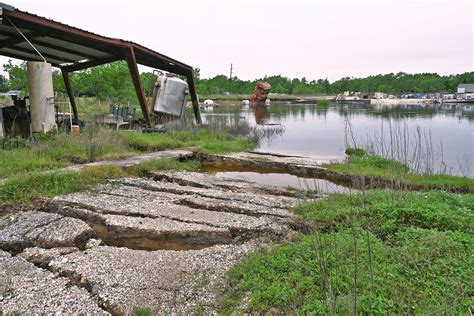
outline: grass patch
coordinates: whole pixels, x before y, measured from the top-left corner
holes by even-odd
[[[79,135],[73,135],[60,131],[54,132],[44,135],[38,140],[30,140],[25,142],[26,147],[0,151],[0,178],[25,173],[44,170],[58,169],[73,164],[89,162],[107,159],[119,159],[140,153],[135,149],[131,148],[124,143],[121,139],[113,135],[111,130],[103,128],[89,128]]]
[[[314,233],[302,236],[296,241],[270,249],[264,248],[252,254],[243,262],[230,270],[222,302],[222,313],[229,314],[240,312],[286,314],[349,314],[355,312],[365,314],[469,314],[472,302],[472,292],[471,287],[474,243],[473,228],[474,196],[470,195],[461,196],[443,192],[420,193],[378,191],[354,196],[333,195],[327,200],[307,203],[297,208],[299,215],[316,226]]]
[[[153,314],[152,310],[150,308],[146,307],[134,307],[132,312],[132,316],[152,316]]]
[[[405,184],[426,186],[430,188],[447,189],[459,189],[470,193],[474,187],[474,180],[467,177],[446,175],[447,174],[417,174],[410,171],[409,167],[397,161],[367,154],[361,148],[349,148],[345,151],[348,156],[345,163],[333,163],[323,165],[330,170],[346,174],[360,176],[378,177],[393,181],[396,181]]]
[[[165,170],[190,171],[198,171],[202,165],[198,161],[192,160],[181,162],[173,159],[167,158],[161,158],[163,159],[155,160],[151,161],[140,164],[135,172],[137,175],[142,176],[154,171]]]
[[[36,197],[50,197],[74,192],[87,190],[93,186],[104,182],[108,179],[123,177],[127,175],[120,167],[108,165],[85,168],[79,171],[54,171],[45,173],[41,172],[36,172],[29,174],[6,180],[4,184],[0,186],[0,203],[23,204],[31,203],[32,199]]]
[[[202,129],[188,130],[170,130],[161,134],[145,134],[122,131],[115,132],[116,135],[122,138],[125,143],[130,146],[142,150],[160,150],[185,147],[197,147],[197,150],[208,153],[212,153],[219,154],[227,152],[234,152],[250,150],[254,148],[254,145],[248,137],[233,137],[224,131],[219,132]]]
[[[123,177],[138,176],[144,175],[148,172],[162,170],[183,170],[194,171],[199,169],[199,163],[194,161],[180,162],[165,158],[144,163],[136,167],[125,170],[119,167],[112,165],[104,165],[88,167],[84,168],[79,171],[64,171],[36,172],[7,179],[0,187],[0,204],[30,204],[35,197],[49,197],[87,190],[99,184],[104,183],[109,179],[114,179]]]
[[[6,150],[0,150],[0,179],[20,174],[26,174],[37,171],[59,169],[70,165],[102,160],[112,160],[121,159],[145,152],[186,147],[194,147],[201,152],[212,153],[240,152],[253,149],[254,145],[249,137],[237,137],[229,135],[226,131],[216,132],[203,129],[191,130],[171,130],[163,134],[143,134],[138,132],[116,131],[105,128],[85,128],[80,135],[73,135],[58,131],[43,136],[38,140],[20,141],[23,147]]]
[[[356,214],[358,223],[376,234],[382,238],[387,239],[402,227],[416,227],[443,231],[454,230],[466,233],[474,233],[474,194],[458,195],[441,191],[417,192],[376,190],[361,194],[350,195],[342,194],[332,194],[326,199],[313,203],[305,203],[299,206],[294,211],[304,219],[317,225],[332,229],[342,226],[347,227],[352,226],[352,215]]]

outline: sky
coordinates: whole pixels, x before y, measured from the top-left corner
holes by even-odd
[[[221,74],[229,75],[230,63],[234,68],[234,75],[246,80],[261,78],[268,74],[311,79],[327,78],[332,81],[345,77],[364,77],[377,74],[403,71],[408,73],[435,72],[445,75],[474,71],[474,0],[252,0],[136,0],[132,1],[88,0],[2,0],[19,9],[103,35],[133,41],[190,65],[201,69],[201,79]],[[0,56],[0,64],[8,59]]]

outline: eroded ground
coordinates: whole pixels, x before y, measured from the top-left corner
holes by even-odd
[[[186,314],[196,311],[209,313],[214,311],[215,288],[221,275],[232,265],[262,242],[286,240],[295,233],[294,215],[288,210],[304,199],[299,192],[241,181],[227,180],[208,174],[188,172],[163,172],[150,175],[148,179],[133,178],[114,180],[91,191],[35,201],[35,207],[28,211],[6,213],[0,219],[0,299],[2,313],[108,313],[117,314],[130,313],[135,307],[147,307],[156,313],[171,313]]]

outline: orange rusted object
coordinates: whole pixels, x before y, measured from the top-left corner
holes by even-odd
[[[262,81],[258,81],[255,88],[250,100],[251,104],[254,105],[265,105],[265,102],[271,89],[271,85],[269,83]]]

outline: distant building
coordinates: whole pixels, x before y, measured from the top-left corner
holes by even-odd
[[[474,93],[474,84],[459,84],[457,90],[457,94],[472,93]]]

